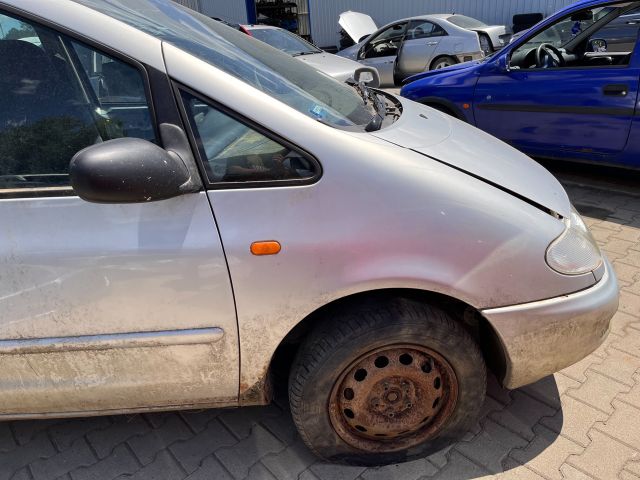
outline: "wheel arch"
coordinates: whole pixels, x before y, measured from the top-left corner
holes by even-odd
[[[449,100],[441,97],[425,97],[418,100],[418,102],[427,106],[433,107],[441,111],[438,106],[449,111],[445,113],[450,113],[453,117],[466,122],[469,123],[469,121],[462,110],[456,104]]]
[[[499,336],[486,318],[475,308],[462,301],[446,295],[430,291],[407,288],[389,288],[387,289],[373,290],[356,293],[336,299],[329,303],[320,307],[308,315],[294,326],[281,341],[271,357],[266,375],[268,378],[275,372],[281,372],[291,366],[291,362],[303,341],[316,325],[319,319],[338,309],[342,311],[361,308],[366,306],[370,307],[395,298],[407,298],[446,309],[459,322],[469,331],[480,347],[488,367],[500,381],[505,377],[507,362],[506,352]]]
[[[453,55],[444,54],[440,54],[433,58],[429,64],[429,70],[432,70],[434,65],[441,59],[445,58],[449,58],[453,60],[454,64],[458,64],[459,62],[457,58]]]

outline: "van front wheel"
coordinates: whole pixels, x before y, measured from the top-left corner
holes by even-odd
[[[462,326],[442,310],[408,300],[395,300],[378,308],[336,316],[310,335],[302,346],[290,373],[289,392],[292,416],[305,443],[319,456],[329,461],[362,465],[380,465],[407,461],[436,452],[461,437],[477,418],[485,397],[486,371],[481,352],[473,339]]]

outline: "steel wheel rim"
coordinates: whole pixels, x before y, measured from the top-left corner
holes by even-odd
[[[417,345],[399,344],[378,348],[361,356],[345,368],[335,383],[329,398],[329,414],[332,425],[338,435],[349,445],[360,450],[380,452],[393,452],[416,446],[437,436],[454,411],[458,396],[458,382],[452,367],[446,359],[431,349]]]

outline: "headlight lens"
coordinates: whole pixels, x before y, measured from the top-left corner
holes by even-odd
[[[567,227],[561,236],[556,239],[549,247],[546,254],[547,262],[551,268],[560,273],[568,275],[578,275],[587,273],[596,269],[602,262],[602,257],[598,246],[591,233],[578,213],[572,208],[572,212],[567,222]]]

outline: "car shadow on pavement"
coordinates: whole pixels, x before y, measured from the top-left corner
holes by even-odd
[[[550,376],[532,385],[513,391],[502,389],[493,377],[489,378],[487,395],[480,420],[462,440],[429,457],[402,464],[373,468],[329,464],[321,461],[304,445],[297,432],[289,411],[286,386],[276,386],[275,401],[269,406],[232,409],[214,409],[70,419],[32,420],[0,423],[0,480],[21,478],[112,479],[196,480],[285,479],[318,480],[330,479],[361,480],[473,479],[506,471],[507,478],[515,477],[518,469],[527,469],[528,477],[535,477],[536,458],[555,442],[564,422],[556,379]]]
[[[480,419],[462,440],[429,457],[402,464],[372,468],[354,467],[328,464],[316,459],[298,437],[289,412],[286,391],[281,387],[276,389],[275,405],[283,411],[279,428],[294,433],[288,438],[294,442],[287,446],[286,465],[277,466],[274,457],[261,460],[277,478],[342,479],[372,480],[377,479],[452,479],[461,480],[478,478],[490,474],[498,474],[524,468],[556,441],[563,424],[563,417],[558,388],[554,376],[549,376],[532,385],[513,391],[502,388],[493,376],[488,379],[487,396]],[[303,465],[307,465],[305,470],[299,469]]]
[[[552,161],[542,161],[543,165],[547,167],[558,179],[562,183],[572,202],[580,214],[593,220],[590,224],[590,228],[598,222],[607,222],[610,226],[623,225],[640,229],[640,171],[635,171],[597,165],[573,164],[568,162]],[[595,228],[602,227],[606,228],[606,224]]]

